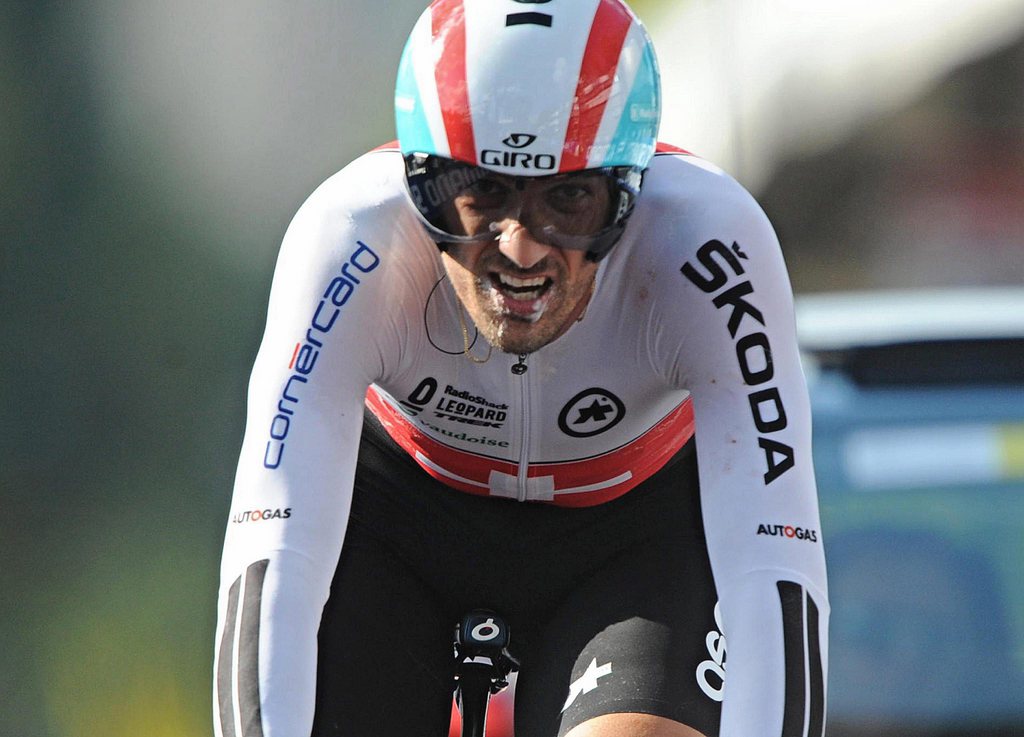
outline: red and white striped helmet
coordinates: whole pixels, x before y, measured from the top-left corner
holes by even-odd
[[[533,176],[610,167],[646,168],[654,152],[660,113],[660,88],[658,68],[650,38],[639,20],[622,0],[435,0],[419,18],[404,49],[398,75],[395,100],[397,134],[402,153],[443,157],[507,174]]]

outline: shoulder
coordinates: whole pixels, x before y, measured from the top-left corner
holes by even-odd
[[[667,228],[681,228],[687,231],[730,228],[745,223],[765,224],[767,220],[761,207],[750,193],[730,175],[714,164],[686,151],[660,144],[645,176],[640,208]]]
[[[320,184],[301,205],[288,227],[282,246],[282,257],[331,261],[344,257],[355,243],[368,244],[376,251],[415,258],[414,254],[420,254],[425,261],[432,262],[436,257],[437,247],[430,241],[415,215],[404,185],[404,168],[400,152],[396,147],[384,146],[362,155]]]
[[[650,165],[636,209],[620,244],[609,254],[606,278],[622,290],[619,299],[632,299],[632,315],[658,325],[662,350],[674,351],[688,334],[691,338],[720,321],[721,292],[735,288],[733,295],[738,302],[742,295],[756,293],[748,313],[762,316],[765,311],[788,311],[790,285],[778,239],[765,213],[751,194],[733,178],[713,164],[683,151],[657,153]]]
[[[709,243],[719,242],[731,247],[733,242],[770,260],[779,257],[778,241],[768,218],[753,196],[731,176],[710,162],[680,149],[660,145],[645,175],[642,191],[622,242],[611,254],[627,269],[643,265],[645,274],[650,273],[648,265],[663,273],[679,273],[680,268]],[[673,293],[677,292],[674,281],[664,285]]]
[[[297,211],[285,233],[275,268],[273,295],[284,295],[275,305],[285,303],[294,296],[337,293],[338,302],[372,270],[373,275],[347,308],[351,313],[359,303],[364,310],[373,311],[383,304],[400,311],[407,300],[416,300],[436,282],[439,265],[438,250],[416,217],[405,190],[402,159],[397,149],[383,148],[360,156],[317,187]]]
[[[356,219],[369,222],[375,217],[383,217],[392,210],[408,209],[405,199],[401,153],[396,149],[381,147],[360,156],[324,181],[307,198],[296,215],[296,219],[319,220],[339,218],[342,223]]]

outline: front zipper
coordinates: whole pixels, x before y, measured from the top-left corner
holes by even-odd
[[[517,500],[521,502],[527,501],[528,493],[529,443],[530,381],[525,362],[526,354],[519,354],[517,363],[512,366],[512,373],[520,377],[520,395],[521,405],[520,418],[521,422],[520,433],[520,455],[517,473]]]

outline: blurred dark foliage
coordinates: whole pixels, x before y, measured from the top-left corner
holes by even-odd
[[[127,140],[121,151],[102,144],[92,80],[84,72],[84,40],[54,22],[58,3],[5,3],[0,67],[2,135],[0,310],[4,349],[0,355],[3,421],[0,425],[0,556],[4,596],[0,598],[0,733],[25,737],[63,736],[78,717],[66,712],[89,700],[91,687],[130,708],[122,681],[99,685],[93,681],[119,669],[126,680],[137,663],[160,661],[159,652],[187,653],[176,658],[190,710],[206,712],[216,564],[242,425],[246,375],[261,332],[267,281],[233,271],[216,253],[223,246],[208,235],[221,230],[194,211],[185,192],[175,196],[159,183],[161,153]],[[80,643],[90,641],[115,653],[118,665],[105,669],[99,652],[93,663]],[[106,639],[96,637],[92,607],[105,613]],[[140,621],[160,622],[151,632],[139,632]],[[267,233],[268,244],[281,234]]]

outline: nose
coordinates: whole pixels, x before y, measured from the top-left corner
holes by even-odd
[[[538,263],[550,253],[552,247],[535,239],[523,224],[515,220],[509,220],[504,223],[498,242],[500,252],[522,269],[528,269]]]

